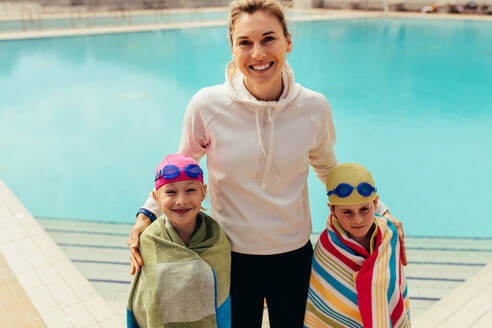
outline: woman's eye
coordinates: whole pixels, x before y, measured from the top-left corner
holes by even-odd
[[[191,188],[187,189],[187,192],[194,192],[197,190],[194,188]]]
[[[362,208],[361,211],[363,212],[367,212],[368,210],[368,208],[364,207],[366,208]]]
[[[343,214],[347,215],[351,214],[351,211],[343,211]]]
[[[251,42],[247,40],[243,40],[239,42],[239,45],[243,46],[247,46],[251,44]]]
[[[264,38],[263,41],[266,42],[272,41],[275,40],[274,37],[270,36],[268,36]]]
[[[168,190],[164,193],[169,194],[174,194],[177,193],[173,190]]]

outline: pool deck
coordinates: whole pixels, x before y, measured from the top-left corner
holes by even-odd
[[[215,20],[204,20],[189,22],[176,22],[160,23],[138,24],[127,24],[108,26],[80,27],[69,29],[65,28],[57,29],[20,31],[16,32],[5,32],[0,31],[0,40],[26,39],[52,37],[105,34],[114,33],[121,33],[175,29],[204,27],[227,26],[227,21],[223,19]],[[470,20],[492,20],[492,15],[460,14],[434,13],[430,14],[414,12],[385,12],[375,11],[328,9],[291,9],[300,12],[304,14],[287,18],[289,22],[294,22],[320,20],[351,19],[376,18],[414,18],[437,19]],[[99,14],[96,16],[90,13],[81,13],[76,18],[86,17],[113,17],[119,13],[115,13]],[[125,16],[150,15],[156,14],[152,11],[146,11],[142,10],[138,11],[125,12]],[[58,14],[56,15],[44,15],[43,19],[58,18],[69,18],[74,17],[67,14]],[[172,14],[182,10],[161,10],[158,14]],[[214,10],[226,10],[223,8],[195,9],[195,12],[202,11],[204,12]],[[11,17],[0,17],[0,21],[5,21],[17,18],[13,16]]]
[[[0,302],[0,327],[108,327],[124,327],[124,320],[120,313],[116,313],[104,299],[74,265],[68,256],[63,252],[35,219],[10,191],[0,179],[0,273],[0,290],[3,296]],[[31,323],[21,324],[19,318],[30,317]]]
[[[22,205],[4,183],[0,181],[0,271],[0,291],[11,296],[0,300],[0,327],[19,327],[18,318],[30,318],[33,327],[124,327],[126,302],[131,278],[129,271],[129,256],[126,241],[131,224],[103,223],[42,218],[36,219]],[[479,328],[489,327],[492,319],[492,239],[479,239],[408,237],[406,241],[409,264],[406,268],[414,327]],[[317,236],[313,235],[312,240],[316,240]]]

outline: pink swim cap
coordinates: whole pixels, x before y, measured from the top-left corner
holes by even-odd
[[[189,156],[184,154],[172,154],[164,157],[156,169],[155,178],[155,190],[157,190],[164,185],[169,183],[187,180],[196,180],[203,183],[203,172],[196,161]]]

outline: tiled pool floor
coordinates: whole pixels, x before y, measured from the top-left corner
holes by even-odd
[[[100,294],[117,309],[119,306],[124,311],[131,276],[129,272],[129,254],[126,242],[131,225],[125,224],[92,223],[88,222],[38,218],[40,223],[63,251]],[[427,238],[407,237],[406,241],[409,264],[406,269],[410,292],[412,317],[416,318],[463,283],[467,279],[485,267],[492,259],[492,239],[475,240],[471,239],[441,238]],[[313,236],[313,242],[318,237]]]

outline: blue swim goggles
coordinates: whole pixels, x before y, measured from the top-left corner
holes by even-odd
[[[156,181],[161,177],[166,178],[164,179],[170,180],[176,178],[179,174],[181,169],[177,166],[173,165],[166,165],[163,169],[158,172],[155,177],[155,181]],[[198,165],[194,164],[188,164],[184,169],[185,174],[189,177],[192,178],[198,178],[199,176],[203,176],[203,172],[202,170]]]
[[[368,183],[364,182],[362,182],[356,187],[346,183],[341,183],[334,189],[327,192],[327,195],[330,196],[334,194],[342,198],[348,197],[352,193],[354,189],[357,189],[358,193],[363,196],[365,197],[369,197],[372,193],[378,191],[375,187]]]

